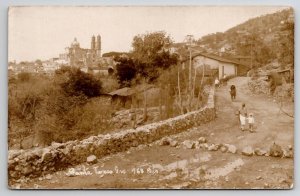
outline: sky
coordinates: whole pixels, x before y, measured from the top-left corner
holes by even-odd
[[[183,42],[186,35],[191,34],[197,39],[210,33],[223,32],[230,28],[246,21],[251,18],[275,12],[286,8],[287,7],[257,6],[230,6],[208,6],[154,7],[68,7],[45,7],[10,7],[9,11],[8,26],[8,61],[32,61],[38,59],[44,60],[55,57],[64,52],[65,48],[69,46],[74,39],[76,37],[82,48],[90,48],[91,36],[100,34],[102,39],[102,54],[111,51],[120,51],[127,52],[131,50],[131,44],[134,36],[140,34],[157,31],[164,31],[173,38],[174,42]]]

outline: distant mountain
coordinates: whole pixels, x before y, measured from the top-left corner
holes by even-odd
[[[197,45],[209,52],[228,57],[236,57],[237,59],[247,61],[255,67],[260,67],[273,62],[278,62],[283,67],[289,66],[293,65],[294,59],[294,17],[293,10],[290,8],[271,14],[265,15],[251,19],[228,30],[223,33],[219,32],[204,36],[197,41]]]

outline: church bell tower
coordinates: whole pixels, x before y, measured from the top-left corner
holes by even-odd
[[[95,46],[96,48],[95,43],[95,36],[93,35],[91,39],[91,50],[95,50]]]
[[[100,57],[101,57],[101,37],[99,34],[97,37],[96,46],[95,50],[96,49],[97,56]]]

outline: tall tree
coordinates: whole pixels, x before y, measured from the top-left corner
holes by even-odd
[[[132,55],[138,73],[147,78],[151,81],[156,79],[159,75],[158,69],[162,68],[165,69],[177,63],[177,56],[170,53],[167,48],[172,42],[171,38],[166,33],[162,31],[150,33],[135,36],[132,43],[133,50]]]

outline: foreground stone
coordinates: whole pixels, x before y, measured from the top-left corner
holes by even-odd
[[[221,146],[220,150],[222,150],[220,151],[224,153],[227,152],[228,148],[225,146]]]
[[[198,140],[200,144],[205,143],[207,143],[207,139],[204,137],[200,137]]]
[[[178,146],[178,141],[174,140],[173,140],[170,142],[170,146],[173,147],[174,147]]]
[[[166,137],[162,139],[161,139],[159,143],[160,146],[165,146],[170,145],[171,139],[167,137]]]
[[[269,152],[270,156],[275,157],[282,157],[283,155],[283,151],[281,147],[281,146],[278,145],[274,142],[270,148]]]
[[[259,156],[263,156],[267,154],[267,151],[259,148],[255,148],[254,152],[255,154],[255,155]]]
[[[95,155],[91,155],[87,157],[87,163],[92,164],[98,163],[97,162],[97,157]]]
[[[256,180],[261,180],[262,178],[262,176],[258,176],[257,175]]]
[[[282,149],[283,151],[283,157],[288,158],[293,158],[293,152],[292,148],[286,147],[288,148],[284,148]]]
[[[219,145],[217,144],[210,144],[212,145],[208,146],[208,150],[211,151],[217,151],[219,149]]]
[[[209,145],[206,143],[201,143],[203,144],[199,144],[199,147],[203,149],[207,149]]]
[[[229,152],[233,154],[234,154],[238,151],[237,150],[236,146],[228,144],[223,145],[227,147],[227,152]]]
[[[254,151],[252,147],[251,146],[247,146],[243,148],[242,153],[244,155],[248,156],[252,156],[254,153]]]
[[[189,149],[194,149],[195,147],[195,142],[194,141],[186,140],[181,144],[186,148]]]
[[[51,174],[47,174],[45,177],[45,179],[50,180],[51,180],[53,176]]]

